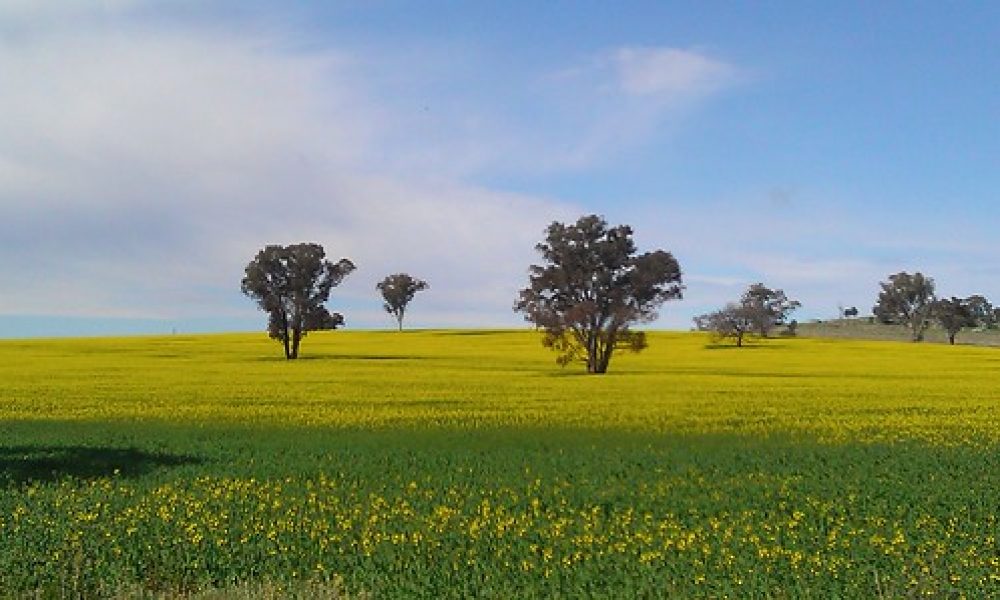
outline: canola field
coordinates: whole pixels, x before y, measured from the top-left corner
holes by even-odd
[[[801,598],[1000,597],[1000,349],[839,340],[778,339],[736,349],[695,333],[652,333],[646,353],[617,355],[605,377],[557,366],[532,331],[339,332],[310,334],[299,361],[285,362],[277,345],[259,334],[0,342],[0,597],[170,597],[263,582],[289,593],[323,586],[347,597],[508,598],[742,597]]]

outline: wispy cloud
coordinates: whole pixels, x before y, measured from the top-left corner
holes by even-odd
[[[614,52],[612,60],[618,76],[621,89],[631,96],[656,97],[667,103],[689,101],[715,93],[735,84],[741,80],[739,70],[731,64],[710,57],[698,51],[663,47],[624,47]]]
[[[437,77],[427,81],[411,78],[381,81],[380,95],[393,98],[397,109],[389,114],[399,135],[390,142],[396,150],[387,158],[399,167],[415,172],[430,171],[464,177],[501,174],[546,174],[578,171],[603,165],[653,140],[667,136],[712,99],[749,81],[740,67],[693,49],[628,46],[595,50],[579,60],[550,69],[523,70],[502,81],[483,82],[479,74],[491,66],[463,64],[460,51],[449,57],[448,73],[450,93],[443,97],[436,92],[443,84]],[[414,72],[427,65],[413,64],[413,59],[403,58],[398,70]],[[480,55],[469,52],[470,60],[482,60]]]
[[[115,14],[143,3],[138,0],[0,0],[0,16],[9,21],[36,22],[41,19],[61,20],[84,16],[91,16],[97,14]]]
[[[748,81],[740,67],[697,51],[668,47],[626,47],[599,52],[588,61],[560,72],[552,80],[563,92],[556,96],[562,104],[555,112],[565,125],[561,135],[562,152],[552,154],[548,162],[556,168],[585,168],[601,163],[667,134],[674,128],[680,127],[691,114],[712,98]]]

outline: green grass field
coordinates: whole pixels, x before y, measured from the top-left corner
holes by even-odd
[[[838,339],[861,339],[911,342],[911,332],[907,327],[900,325],[890,325],[873,322],[869,322],[867,318],[853,318],[851,319],[833,319],[822,321],[800,322],[797,328],[799,337],[831,338]],[[1000,346],[1000,329],[987,329],[965,328],[956,335],[956,344],[965,345]],[[947,333],[935,324],[925,332],[924,343],[948,343]]]
[[[693,333],[652,333],[648,352],[617,355],[607,376],[587,376],[578,368],[560,369],[531,332],[429,331],[421,332],[326,332],[307,337],[300,361],[285,362],[278,346],[260,334],[0,342],[0,595],[53,597],[172,595],[264,584],[278,590],[337,590],[378,597],[774,597],[779,598],[1000,596],[1000,351],[988,347],[781,338],[734,349]]]

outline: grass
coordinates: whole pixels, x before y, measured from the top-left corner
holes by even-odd
[[[809,337],[843,339],[860,339],[911,342],[911,332],[907,327],[900,325],[889,325],[870,321],[866,318],[851,318],[849,319],[834,319],[823,321],[802,322],[798,324],[798,334],[802,337]],[[1000,329],[965,328],[956,335],[956,344],[988,346],[1000,346]],[[925,343],[948,343],[947,332],[935,324],[925,332]]]
[[[882,597],[986,595],[1000,582],[996,496],[1000,485],[1000,354],[990,348],[816,339],[774,339],[737,350],[693,333],[653,333],[645,354],[616,356],[608,375],[599,377],[557,367],[534,333],[501,331],[425,331],[417,332],[331,332],[311,335],[303,344],[304,359],[286,363],[277,345],[258,335],[23,341],[0,342],[0,596],[113,597],[128,589],[140,596],[238,597],[247,590],[334,590],[330,596],[422,597]]]

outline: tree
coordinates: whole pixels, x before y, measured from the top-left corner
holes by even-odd
[[[880,283],[881,289],[877,302],[873,309],[873,313],[880,322],[905,325],[909,328],[913,342],[921,341],[932,317],[935,300],[935,288],[933,279],[918,272],[911,275],[905,271],[889,276],[888,281]]]
[[[970,313],[975,321],[975,326],[990,329],[996,325],[996,314],[995,309],[988,299],[981,295],[971,295],[966,300]]]
[[[297,359],[301,340],[309,331],[336,328],[344,323],[343,315],[331,313],[322,305],[328,300],[331,289],[339,284],[345,276],[355,270],[355,265],[344,257],[336,263],[326,260],[323,246],[313,243],[301,243],[287,246],[269,245],[259,251],[253,260],[247,265],[241,287],[244,294],[255,300],[260,308],[269,314],[268,328],[269,336],[283,344],[286,359]]]
[[[757,317],[752,308],[742,303],[728,303],[723,309],[695,317],[694,321],[696,328],[700,331],[707,331],[712,332],[719,338],[731,338],[735,340],[737,347],[742,347],[744,337],[758,328]]]
[[[954,345],[956,336],[963,328],[977,326],[977,320],[972,311],[971,298],[967,299],[953,297],[949,299],[942,299],[935,302],[933,313],[939,324],[947,333],[950,344]]]
[[[399,331],[402,331],[403,320],[408,305],[413,299],[416,293],[429,288],[429,284],[425,281],[413,277],[405,273],[398,273],[386,277],[376,285],[376,289],[381,292],[384,302],[383,307],[388,313],[396,318]]]
[[[521,291],[515,310],[524,313],[525,319],[544,331],[543,344],[559,352],[558,363],[564,365],[575,360],[585,361],[588,373],[605,373],[615,350],[621,348],[639,352],[647,346],[645,333],[631,329],[633,324],[653,321],[657,316],[657,310],[664,302],[681,297],[683,289],[679,264],[669,252],[658,250],[637,255],[632,228],[626,225],[610,227],[601,216],[582,216],[575,224],[552,223],[547,229],[545,240],[535,246],[545,262],[530,267],[529,287]]]
[[[787,318],[789,314],[801,306],[799,301],[789,299],[782,289],[770,289],[762,283],[755,283],[748,288],[741,298],[740,304],[746,309],[745,314],[751,318],[753,322],[754,330],[762,337],[767,337],[775,326],[783,324]]]

